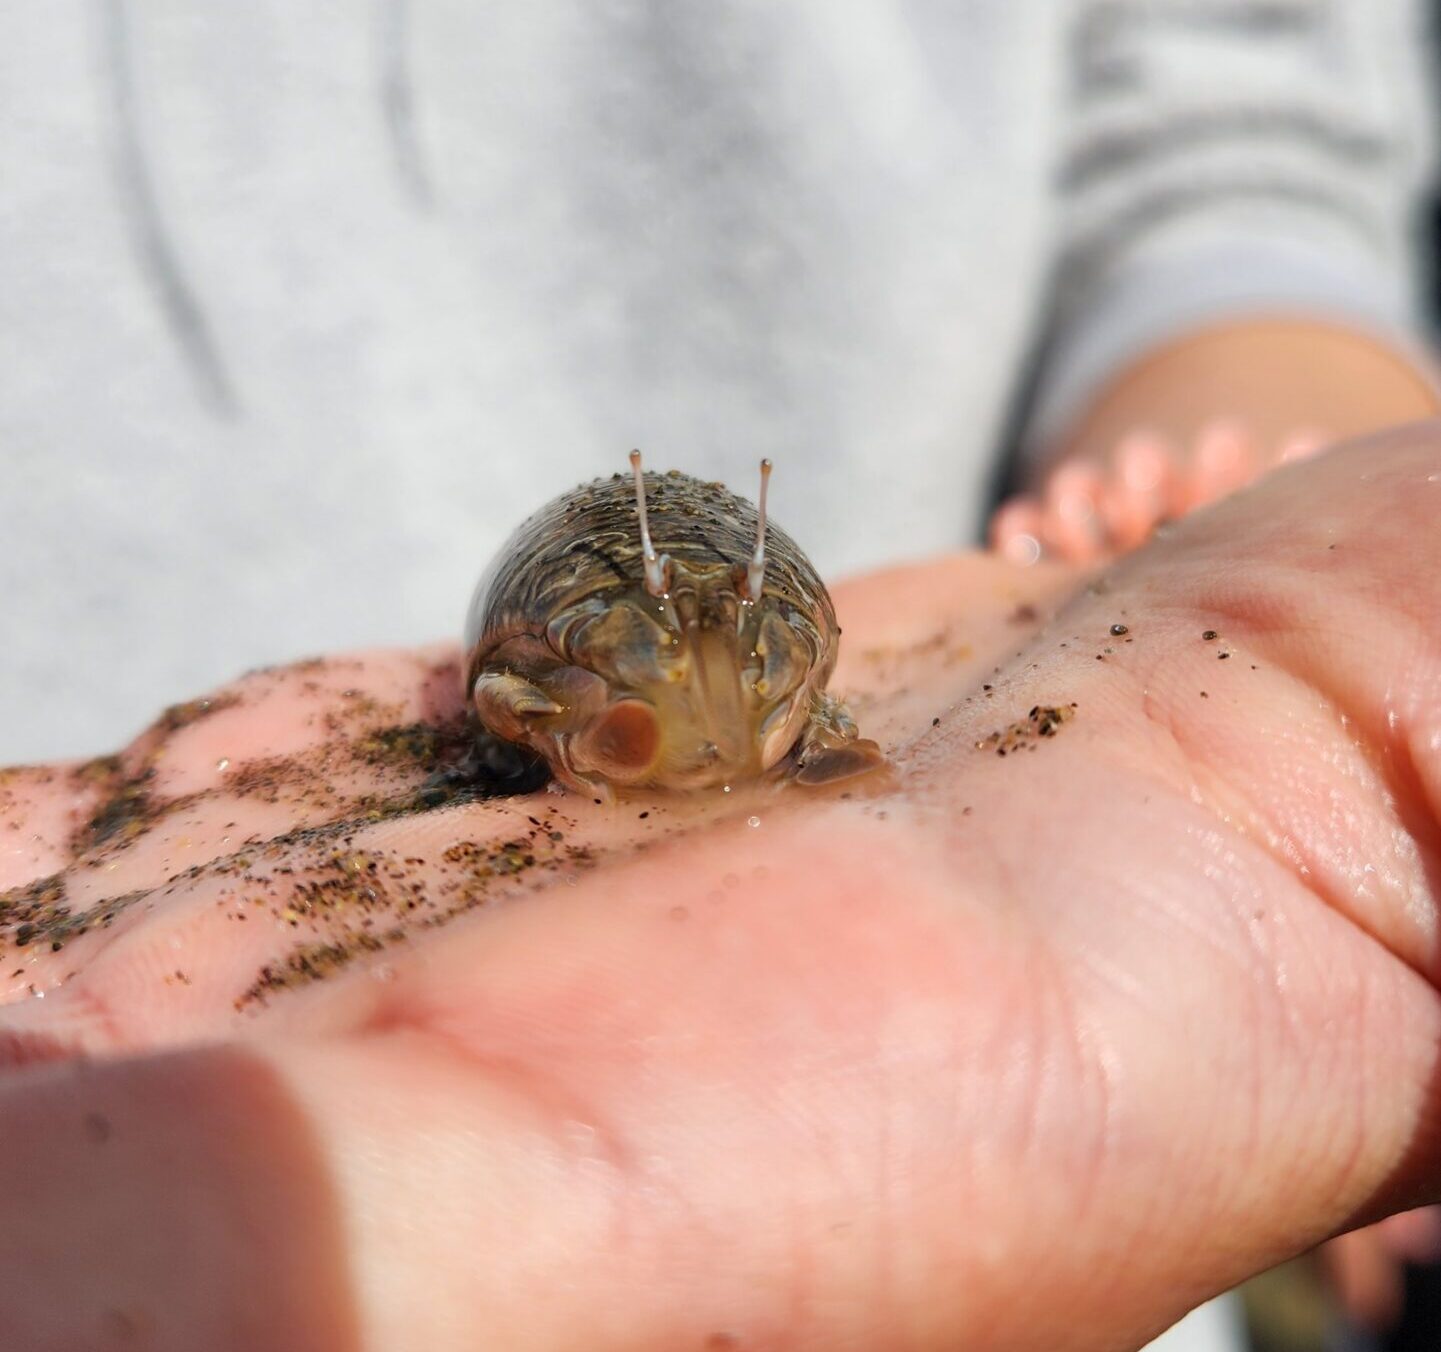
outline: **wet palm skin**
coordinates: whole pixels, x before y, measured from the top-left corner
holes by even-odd
[[[333,659],[257,675],[172,713],[115,760],[11,771],[2,782],[6,1005],[0,1011],[0,1179],[13,1221],[0,1245],[0,1346],[104,1345],[143,1333],[150,1348],[1108,1348],[1136,1346],[1194,1302],[1351,1223],[1437,1195],[1438,896],[1441,826],[1441,434],[1432,426],[1327,453],[1194,516],[1099,579],[955,557],[836,588],[845,646],[833,686],[892,760],[894,778],[870,788],[591,800],[494,779],[467,757],[454,649]]]

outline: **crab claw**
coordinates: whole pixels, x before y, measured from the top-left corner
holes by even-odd
[[[564,708],[538,687],[522,677],[511,673],[482,672],[474,683],[472,697],[479,718],[485,726],[503,738],[514,741],[525,741],[534,718],[560,714]]]
[[[817,698],[796,750],[792,774],[797,783],[813,786],[833,783],[868,774],[888,767],[889,763],[876,742],[858,737],[855,722],[844,706],[831,695],[821,694]]]
[[[862,776],[887,767],[888,763],[878,744],[870,739],[858,739],[838,747],[814,747],[801,752],[794,777],[797,783],[810,786],[829,784]]]

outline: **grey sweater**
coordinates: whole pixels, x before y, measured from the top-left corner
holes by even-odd
[[[1111,370],[1145,344],[1218,314],[1278,306],[1328,312],[1404,334],[1414,322],[1411,217],[1430,154],[1417,16],[1409,0],[752,0],[720,6],[684,0],[551,0],[518,6],[403,0],[364,5],[282,0],[199,6],[179,0],[78,0],[0,9],[0,761],[101,750],[128,735],[156,709],[254,664],[336,647],[453,635],[476,572],[520,516],[581,478],[622,469],[633,444],[652,460],[747,487],[762,454],[776,458],[772,510],[830,575],[972,541],[1022,369],[1039,350],[1043,375],[1025,441],[1039,447]]]

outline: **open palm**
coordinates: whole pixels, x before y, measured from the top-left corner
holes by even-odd
[[[478,798],[464,755],[453,650],[334,659],[253,675],[204,702],[178,707],[117,760],[9,772],[1,781],[0,912],[6,931],[0,1182],[13,1214],[0,1245],[0,1346],[103,1346],[140,1333],[151,1348],[1115,1348],[1136,1346],[1201,1299],[1357,1220],[1437,1196],[1437,904],[1441,839],[1441,430],[1432,425],[1331,452],[1198,514],[1075,596],[1078,578],[960,557],[857,581],[837,593],[845,650],[837,685],[894,761],[894,777],[873,787],[595,803],[545,790]]]

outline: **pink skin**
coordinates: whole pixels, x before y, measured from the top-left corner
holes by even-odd
[[[1065,571],[961,557],[863,579],[838,590],[846,657],[836,685],[894,759],[894,778],[861,791],[594,803],[543,792],[379,820],[327,841],[251,847],[244,871],[175,872],[290,821],[357,816],[419,776],[355,761],[381,728],[455,712],[448,650],[369,656],[242,681],[239,702],[172,732],[156,765],[157,794],[205,792],[120,849],[104,842],[69,870],[73,902],[149,888],[113,921],[52,951],[21,948],[0,1029],[12,1066],[0,1080],[0,1178],[10,1223],[0,1235],[0,1346],[18,1351],[144,1337],[146,1348],[864,1349],[1134,1348],[1201,1299],[1334,1233],[1441,1193],[1441,922],[1441,426],[1332,451],[1189,519],[1078,594]],[[30,771],[8,778],[11,882],[60,863],[97,800],[67,772]],[[407,932],[319,980],[244,999],[261,965],[381,915]],[[538,864],[494,869],[461,909],[456,880],[496,843],[519,837]],[[317,911],[298,884],[359,856],[381,866]],[[301,747],[315,773],[256,794],[245,763]],[[1075,707],[1055,726],[1027,711]]]
[[[1376,1224],[1337,1237],[1319,1251],[1320,1266],[1341,1306],[1355,1323],[1380,1331],[1395,1326],[1403,1312],[1405,1292],[1404,1264],[1433,1264],[1441,1260],[1441,1208],[1431,1206],[1395,1215]]]
[[[1022,495],[1006,501],[991,518],[991,546],[1013,562],[1027,563],[1043,556],[1078,565],[1094,565],[1140,546],[1158,526],[1240,490],[1269,468],[1307,457],[1325,445],[1325,437],[1311,430],[1298,429],[1273,447],[1261,445],[1241,422],[1219,418],[1201,430],[1193,446],[1183,449],[1161,436],[1140,429],[1120,441],[1105,465],[1071,461],[1052,470],[1038,493]]]
[[[1313,429],[1299,429],[1266,447],[1237,419],[1216,419],[1203,428],[1188,451],[1159,434],[1139,430],[1121,440],[1104,466],[1071,461],[1050,472],[1039,495],[1020,495],[1003,504],[991,518],[991,546],[1013,562],[1027,564],[1046,558],[1083,566],[1095,565],[1141,546],[1160,525],[1238,491],[1271,468],[1303,460],[1323,449],[1327,438]],[[1342,1310],[1356,1324],[1380,1331],[1399,1320],[1404,1294],[1403,1264],[1441,1260],[1441,1245],[1418,1246],[1410,1240],[1417,1233],[1441,1232],[1441,1212],[1429,1209],[1349,1233],[1324,1250],[1322,1265]]]

